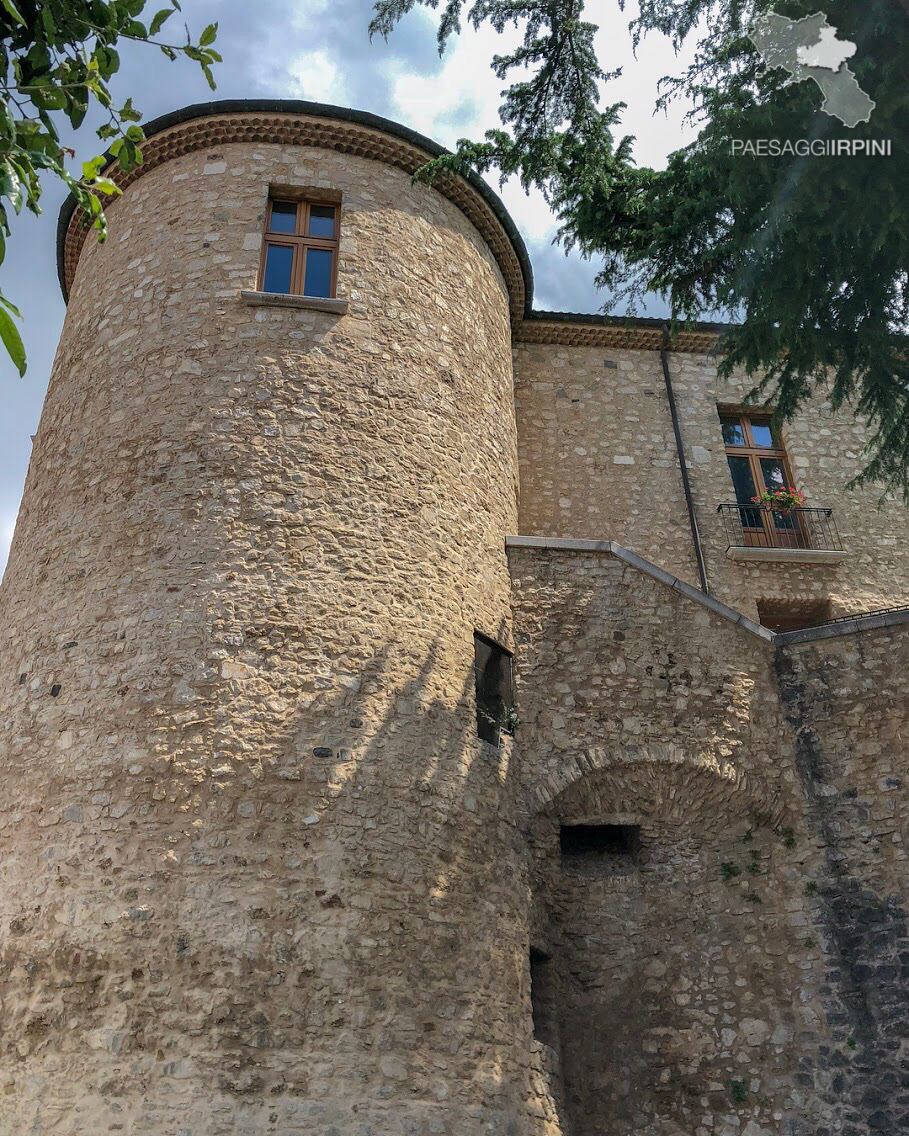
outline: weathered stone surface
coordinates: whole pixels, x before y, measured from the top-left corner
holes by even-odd
[[[0,602],[0,750],[5,790],[0,812],[1,1132],[80,1136],[101,1131],[176,1136],[863,1136],[909,1130],[904,1074],[909,960],[906,906],[908,625],[879,626],[817,642],[782,641],[702,602],[674,578],[697,579],[658,353],[523,340],[517,277],[465,185],[447,194],[410,180],[408,169],[329,146],[323,119],[307,126],[308,144],[242,140],[176,154],[142,173],[110,211],[110,241],[83,247]],[[746,384],[719,391],[709,358],[675,351],[672,362],[715,597],[753,617],[758,599],[831,599],[835,613],[906,602],[906,511],[840,493],[860,457],[861,433],[821,409],[793,425],[786,440],[812,502],[835,505],[850,558],[838,568],[730,563],[712,512],[730,493],[715,404],[740,400]],[[329,187],[343,196],[339,290],[347,312],[252,304],[269,185]],[[494,747],[476,740],[473,630],[514,646],[518,735]],[[560,851],[561,826],[616,825],[635,838],[580,863]],[[506,557],[505,536],[517,533],[617,541],[639,555],[514,544]],[[361,153],[384,154],[378,130],[363,128]]]
[[[516,456],[507,298],[492,254],[455,205],[401,171],[326,149],[238,144],[169,161],[142,177],[110,211],[110,240],[83,248],[2,594],[2,714],[3,1078],[0,1125],[3,1132],[267,1133],[482,1131],[524,1114],[528,1059],[512,1028],[512,1007],[525,936],[507,761],[474,735],[473,628],[509,640],[509,585],[503,538],[516,527]],[[238,293],[255,285],[266,198],[271,184],[331,185],[343,194],[340,284],[348,315],[249,307]]]
[[[909,643],[900,626],[788,649],[774,647],[610,555],[515,547],[511,550],[524,807],[528,819],[533,893],[533,946],[549,955],[550,1053],[537,1058],[538,1084],[560,1130],[579,1136],[697,1133],[784,1133],[788,1136],[902,1131],[909,1121],[899,1085],[907,1027],[906,798],[899,770],[909,708],[903,689]],[[559,860],[559,826],[593,823],[640,826],[640,848],[634,856],[580,875]]]
[[[698,579],[659,352],[523,342],[519,326],[514,350],[521,488],[521,534],[614,540],[697,585]],[[847,559],[836,565],[745,563],[728,560],[725,527],[716,507],[734,499],[716,407],[740,406],[755,383],[744,374],[721,384],[714,359],[685,352],[670,352],[670,368],[689,465],[690,479],[713,595],[754,618],[758,600],[805,606],[829,599],[833,616],[909,603],[909,585],[902,552],[909,541],[909,512],[896,500],[880,506],[878,487],[846,492],[844,486],[861,469],[867,432],[848,412],[837,415],[820,399],[783,430],[796,484],[808,495],[808,506],[831,507]],[[618,363],[618,369],[605,369],[603,361]]]

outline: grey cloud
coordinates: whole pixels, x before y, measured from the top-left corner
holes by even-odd
[[[542,310],[619,314],[627,309],[620,303],[613,308],[609,293],[596,288],[594,280],[599,268],[598,259],[585,260],[575,250],[567,254],[561,246],[543,242],[528,242],[535,280],[535,307]],[[636,314],[645,316],[660,317],[668,314],[668,306],[662,298],[649,293]]]

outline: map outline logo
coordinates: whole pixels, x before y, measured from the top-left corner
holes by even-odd
[[[853,129],[860,122],[868,122],[876,104],[861,88],[846,61],[855,55],[857,48],[855,42],[839,39],[836,28],[829,24],[825,13],[820,12],[798,19],[782,16],[771,10],[756,19],[748,35],[762,59],[766,68],[782,68],[790,75],[783,86],[813,80],[825,96],[821,110]]]

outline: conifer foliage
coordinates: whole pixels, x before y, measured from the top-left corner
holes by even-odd
[[[637,43],[653,32],[696,44],[695,61],[686,72],[665,79],[657,104],[682,95],[692,100],[699,132],[695,141],[672,155],[665,170],[642,169],[633,164],[631,140],[619,134],[623,104],[605,104],[613,62],[596,54],[594,12],[608,30],[626,22],[623,0],[443,0],[438,34],[440,51],[463,24],[524,29],[519,48],[492,61],[504,86],[499,125],[480,140],[461,140],[454,154],[429,166],[499,172],[541,189],[561,221],[560,240],[601,262],[597,283],[609,292],[611,304],[633,309],[647,291],[667,297],[674,321],[714,313],[735,322],[722,341],[721,372],[743,367],[754,380],[753,400],[770,401],[783,421],[820,393],[869,422],[872,434],[859,482],[876,482],[909,495],[909,361],[905,336],[909,316],[909,0],[642,0],[631,29]],[[767,68],[748,35],[756,18],[769,11],[798,20],[821,8],[839,38],[857,45],[848,64],[861,88],[876,104],[869,120],[851,128],[820,109],[825,98],[815,82],[791,82],[783,68]],[[890,155],[750,156],[741,144],[766,140],[890,140]],[[438,9],[440,0],[378,0],[370,30],[387,37],[400,18],[420,3]]]

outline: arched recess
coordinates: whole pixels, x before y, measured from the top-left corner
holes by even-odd
[[[564,1136],[688,1136],[704,1130],[704,1117],[755,1133],[777,1130],[799,1058],[791,1044],[803,1026],[801,950],[805,938],[804,881],[793,863],[797,841],[783,792],[745,776],[734,766],[682,754],[630,752],[583,757],[559,791],[540,786],[537,807],[528,824],[534,899],[531,970],[545,975],[534,983],[535,1070]]]

